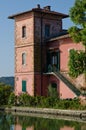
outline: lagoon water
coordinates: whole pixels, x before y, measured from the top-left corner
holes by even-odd
[[[31,116],[26,115],[26,116],[9,113],[10,114],[0,113],[0,130],[86,130],[86,122],[84,121],[79,122],[78,120],[76,121],[68,120],[64,120],[59,118],[58,120],[58,118],[56,119],[43,118],[40,116],[41,117]]]

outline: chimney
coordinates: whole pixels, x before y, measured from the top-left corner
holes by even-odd
[[[40,9],[40,4],[37,4],[37,8]]]
[[[46,6],[45,5],[44,10],[51,11],[51,6]]]

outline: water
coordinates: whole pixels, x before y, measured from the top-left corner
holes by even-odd
[[[59,118],[55,119],[44,118],[40,117],[35,117],[27,116],[27,113],[26,116],[18,115],[16,113],[16,115],[9,113],[11,114],[0,113],[0,130],[86,130],[86,122],[84,121],[79,122],[78,120],[76,121],[74,121],[70,120],[72,121],[64,120]]]

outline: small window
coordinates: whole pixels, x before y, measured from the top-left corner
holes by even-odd
[[[50,35],[50,25],[45,25],[45,38],[48,38]]]
[[[26,53],[22,53],[22,65],[26,65]]]
[[[23,26],[22,29],[22,38],[26,37],[26,26]]]
[[[22,80],[22,92],[26,92],[26,81],[24,80]]]

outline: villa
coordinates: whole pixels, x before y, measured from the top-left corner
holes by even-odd
[[[43,8],[42,9],[39,4],[37,7],[25,12],[19,13],[8,17],[15,20],[15,93],[18,94],[25,92],[27,92],[29,95],[34,96],[38,95],[47,96],[48,94],[48,87],[50,86],[55,89],[61,99],[74,98],[80,95],[81,94],[78,88],[65,76],[68,72],[68,68],[69,52],[71,49],[82,50],[83,46],[80,44],[75,44],[72,40],[70,36],[67,31],[63,29],[63,25],[62,20],[69,17],[68,15],[61,13],[53,11],[52,11],[50,6],[47,6]]]

